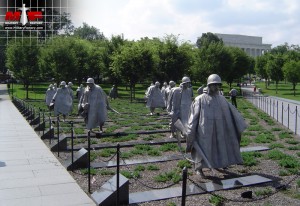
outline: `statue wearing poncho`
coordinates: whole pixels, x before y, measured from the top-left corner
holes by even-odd
[[[222,81],[218,75],[219,81],[208,81],[208,94],[204,93],[196,98],[192,104],[189,119],[187,131],[187,151],[191,152],[192,157],[195,162],[195,169],[198,170],[202,168],[223,168],[235,164],[241,164],[243,161],[240,152],[240,145],[241,135],[247,126],[243,118],[236,108],[231,105],[225,98],[224,96],[220,95],[218,91]],[[196,150],[197,146],[201,149],[204,157]],[[205,158],[208,161],[204,161]],[[217,77],[210,75],[213,77]]]
[[[63,113],[64,117],[70,113],[72,111],[73,101],[65,82],[63,80],[60,85],[61,87],[62,88],[58,88],[53,98],[52,102],[54,102],[54,115],[56,116]]]
[[[104,124],[107,118],[107,114],[108,102],[107,96],[100,86],[94,84],[94,80],[90,77],[87,82],[88,86],[85,91],[81,98],[80,103],[82,107],[86,112],[87,113],[87,117],[85,120],[87,129],[91,129],[90,130],[99,126],[100,128],[100,132],[102,132],[102,127]]]
[[[57,91],[53,89],[53,85],[51,84],[50,84],[46,92],[45,99],[46,105],[49,107],[52,100],[56,92]]]
[[[163,97],[163,96],[160,89],[159,90],[160,83],[158,82],[156,82],[154,86],[150,86],[149,90],[146,97],[147,97],[147,102],[146,107],[149,107],[150,109],[150,114],[153,115],[155,108],[163,108],[165,107],[165,103]]]

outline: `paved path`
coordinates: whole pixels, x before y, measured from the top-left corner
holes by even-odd
[[[247,92],[251,94],[251,96],[248,96],[248,100],[254,104],[254,105],[262,110],[268,114],[272,117],[277,121],[288,128],[294,133],[300,135],[300,101],[291,100],[277,97],[273,96],[264,96],[258,93],[253,93],[253,87],[252,85],[247,87],[242,87],[242,92]]]
[[[36,206],[69,206],[90,206],[95,204],[84,191],[83,191],[72,177],[60,163],[15,107],[9,98],[6,88],[6,84],[0,84],[0,206],[11,206],[15,205]]]

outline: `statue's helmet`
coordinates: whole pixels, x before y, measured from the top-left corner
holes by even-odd
[[[208,77],[207,81],[207,85],[214,84],[222,84],[220,76],[216,74],[212,74]]]
[[[73,86],[73,83],[72,82],[68,82],[68,86]]]
[[[174,81],[170,81],[169,84],[172,88],[173,87],[175,86],[175,82]]]
[[[155,86],[160,86],[160,84],[157,80],[155,83]]]
[[[62,86],[66,86],[66,82],[64,81],[63,81],[59,84]]]
[[[89,84],[94,84],[94,79],[92,78],[88,78],[86,83]]]
[[[182,79],[182,83],[190,83],[191,82],[189,77],[183,77]]]

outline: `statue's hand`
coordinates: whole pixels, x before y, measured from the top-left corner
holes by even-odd
[[[87,104],[84,104],[83,108],[84,110],[88,110],[90,105],[88,104],[90,103],[85,103]]]

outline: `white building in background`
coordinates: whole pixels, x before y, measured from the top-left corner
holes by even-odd
[[[262,54],[271,50],[271,44],[263,44],[262,41],[262,37],[252,36],[241,35],[233,34],[223,34],[215,33],[215,35],[222,39],[224,44],[228,46],[236,47],[240,48],[244,51],[249,55],[253,57],[261,56]]]

